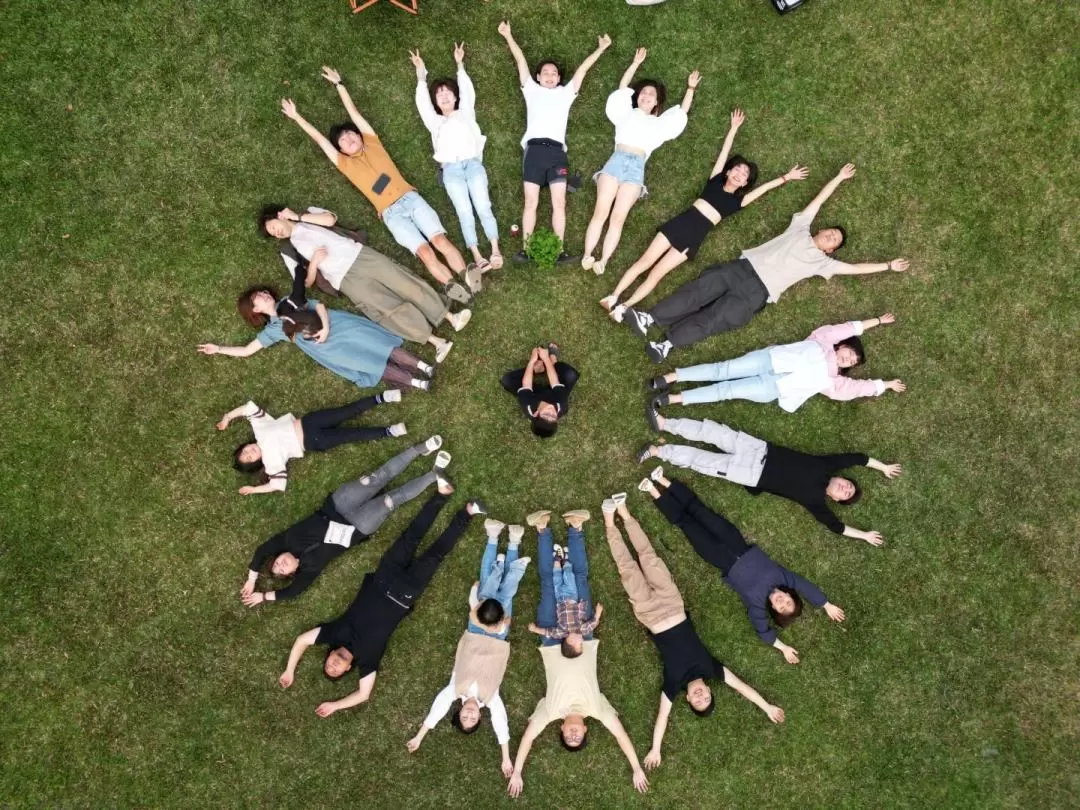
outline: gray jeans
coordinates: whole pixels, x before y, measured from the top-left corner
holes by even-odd
[[[424,446],[420,444],[411,447],[389,460],[374,472],[342,485],[332,495],[334,507],[360,532],[369,536],[374,533],[396,507],[417,497],[437,479],[434,473],[430,471],[407,482],[400,487],[378,497],[387,484],[421,454]]]
[[[709,420],[673,419],[665,419],[665,431],[692,441],[709,443],[720,449],[720,454],[685,445],[660,445],[659,458],[679,467],[688,468],[705,475],[724,478],[734,483],[755,487],[760,479],[767,451],[767,443],[757,438]]]

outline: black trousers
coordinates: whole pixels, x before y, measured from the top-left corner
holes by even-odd
[[[579,373],[574,367],[567,363],[558,361],[554,367],[560,381],[569,393],[579,379]],[[504,373],[500,381],[503,389],[515,395],[522,386],[524,375],[527,369],[525,367]],[[542,372],[536,375],[536,380],[543,380],[546,385],[546,375]]]
[[[419,557],[415,556],[417,549],[446,502],[447,497],[436,493],[424,505],[406,529],[385,552],[375,573],[380,585],[385,588],[387,596],[404,607],[410,609],[429,583],[443,560],[453,549],[465,531],[472,517],[464,507],[458,511],[442,534]]]
[[[320,410],[303,416],[300,421],[303,429],[305,450],[312,451],[327,451],[345,443],[377,440],[388,436],[387,427],[374,427],[340,428],[340,424],[378,405],[376,397],[366,397],[343,407]]]
[[[710,509],[687,487],[679,481],[673,481],[668,489],[660,488],[661,494],[656,503],[662,514],[674,525],[683,531],[695,550],[705,561],[718,568],[723,576],[727,575],[733,565],[750,547],[739,530],[723,516]]]
[[[658,325],[666,327],[666,338],[676,347],[686,346],[703,340],[707,337],[746,325],[766,304],[769,293],[748,260],[742,258],[709,267],[696,278],[686,283],[648,311]]]

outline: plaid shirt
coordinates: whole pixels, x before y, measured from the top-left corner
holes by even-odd
[[[557,619],[557,626],[553,628],[544,628],[542,633],[544,637],[555,639],[563,639],[572,633],[579,633],[586,636],[593,632],[597,624],[597,619],[586,620],[587,603],[583,600],[577,601],[565,600],[559,602],[556,607]]]

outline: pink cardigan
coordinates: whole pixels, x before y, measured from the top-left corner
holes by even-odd
[[[812,332],[805,341],[773,347],[769,349],[774,373],[784,376],[778,382],[780,408],[792,413],[812,396],[819,393],[839,402],[863,397],[878,396],[886,391],[883,380],[854,379],[841,375],[836,359],[834,345],[852,336],[860,335],[863,329],[860,321],[822,326]]]

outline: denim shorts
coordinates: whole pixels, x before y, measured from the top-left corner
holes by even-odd
[[[381,216],[384,223],[398,244],[415,254],[419,248],[431,239],[446,232],[437,213],[414,189],[408,192],[383,211]]]
[[[644,186],[646,157],[622,151],[615,151],[601,170],[602,174],[608,175],[622,183],[628,183]]]

